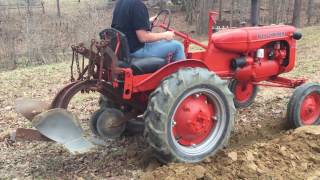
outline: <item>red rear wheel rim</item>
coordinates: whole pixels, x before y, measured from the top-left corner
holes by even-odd
[[[215,107],[213,103],[209,101],[207,96],[202,94],[195,94],[187,97],[181,102],[174,115],[173,123],[171,129],[172,127],[172,132],[174,137],[179,144],[186,147],[195,146],[200,144],[205,141],[212,132],[216,126],[215,117],[216,112],[215,111]]]
[[[237,82],[235,86],[235,91],[234,89],[235,93],[234,91],[235,98],[238,102],[243,103],[244,103],[250,100],[254,92],[254,85],[250,83],[243,83]]]
[[[311,125],[313,124],[319,119],[320,115],[320,94],[316,92],[313,92],[305,97],[301,104],[300,113],[300,117],[304,125]]]

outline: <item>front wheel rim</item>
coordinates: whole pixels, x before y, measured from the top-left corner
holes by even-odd
[[[182,97],[175,109],[169,126],[171,139],[173,143],[174,148],[180,152],[187,156],[194,156],[206,154],[210,153],[214,149],[219,145],[221,140],[225,133],[225,129],[227,126],[227,120],[226,108],[223,100],[220,95],[216,92],[210,89],[204,88],[198,89],[198,88],[191,91]],[[187,107],[184,106],[188,103]],[[199,105],[197,106],[191,106],[193,105]],[[189,132],[190,136],[187,136]],[[190,102],[192,102],[190,106]]]
[[[301,120],[304,125],[311,125],[313,124],[319,119],[320,115],[320,94],[316,92],[313,92],[305,97],[302,102],[301,105],[300,112],[300,116]]]
[[[244,103],[250,100],[254,93],[254,85],[251,83],[243,83],[237,82],[235,86],[235,91],[234,89],[235,93],[234,91],[235,98],[238,102],[243,103]]]

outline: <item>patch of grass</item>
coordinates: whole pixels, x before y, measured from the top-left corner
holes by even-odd
[[[302,77],[310,79],[316,82],[320,82],[320,53],[319,49],[320,41],[320,28],[319,26],[315,26],[313,27],[309,27],[301,29],[300,32],[302,32],[303,36],[303,37],[297,44],[296,65],[294,70],[288,74],[289,76],[296,77]]]

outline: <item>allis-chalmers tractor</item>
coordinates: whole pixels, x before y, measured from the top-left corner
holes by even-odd
[[[93,134],[103,139],[119,137],[124,131],[137,130],[141,126],[147,141],[154,150],[155,156],[164,162],[176,161],[192,163],[201,161],[226,146],[234,125],[236,108],[243,108],[249,106],[255,99],[257,92],[257,86],[265,86],[291,88],[296,88],[289,102],[287,113],[288,121],[293,128],[308,125],[320,125],[320,84],[307,83],[302,79],[288,79],[279,75],[288,72],[294,68],[296,56],[296,43],[302,36],[293,26],[279,25],[222,29],[215,28],[217,12],[209,12],[209,22],[208,45],[204,44],[191,38],[187,35],[170,28],[170,11],[164,10],[159,13],[153,27],[159,27],[165,30],[172,31],[184,40],[185,54],[188,59],[172,62],[169,54],[167,59],[148,57],[140,59],[131,58],[129,52],[128,45],[125,35],[117,30],[110,28],[101,32],[99,41],[92,40],[91,46],[87,48],[82,44],[72,46],[73,54],[71,69],[71,83],[66,86],[57,94],[48,110],[34,117],[29,115],[33,120],[34,127],[45,136],[62,144],[73,152],[85,152],[93,147],[94,141],[87,138],[83,135],[81,127],[74,116],[66,110],[70,101],[77,93],[94,91],[102,94],[100,100],[100,109],[93,113],[89,122]],[[190,43],[199,46],[203,50],[189,51]]]

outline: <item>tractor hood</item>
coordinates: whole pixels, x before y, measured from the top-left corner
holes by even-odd
[[[215,47],[222,50],[238,53],[243,53],[255,50],[263,46],[271,41],[286,40],[291,40],[296,29],[292,26],[282,25],[270,25],[272,26],[258,27],[249,27],[223,30],[212,35],[212,41]]]

